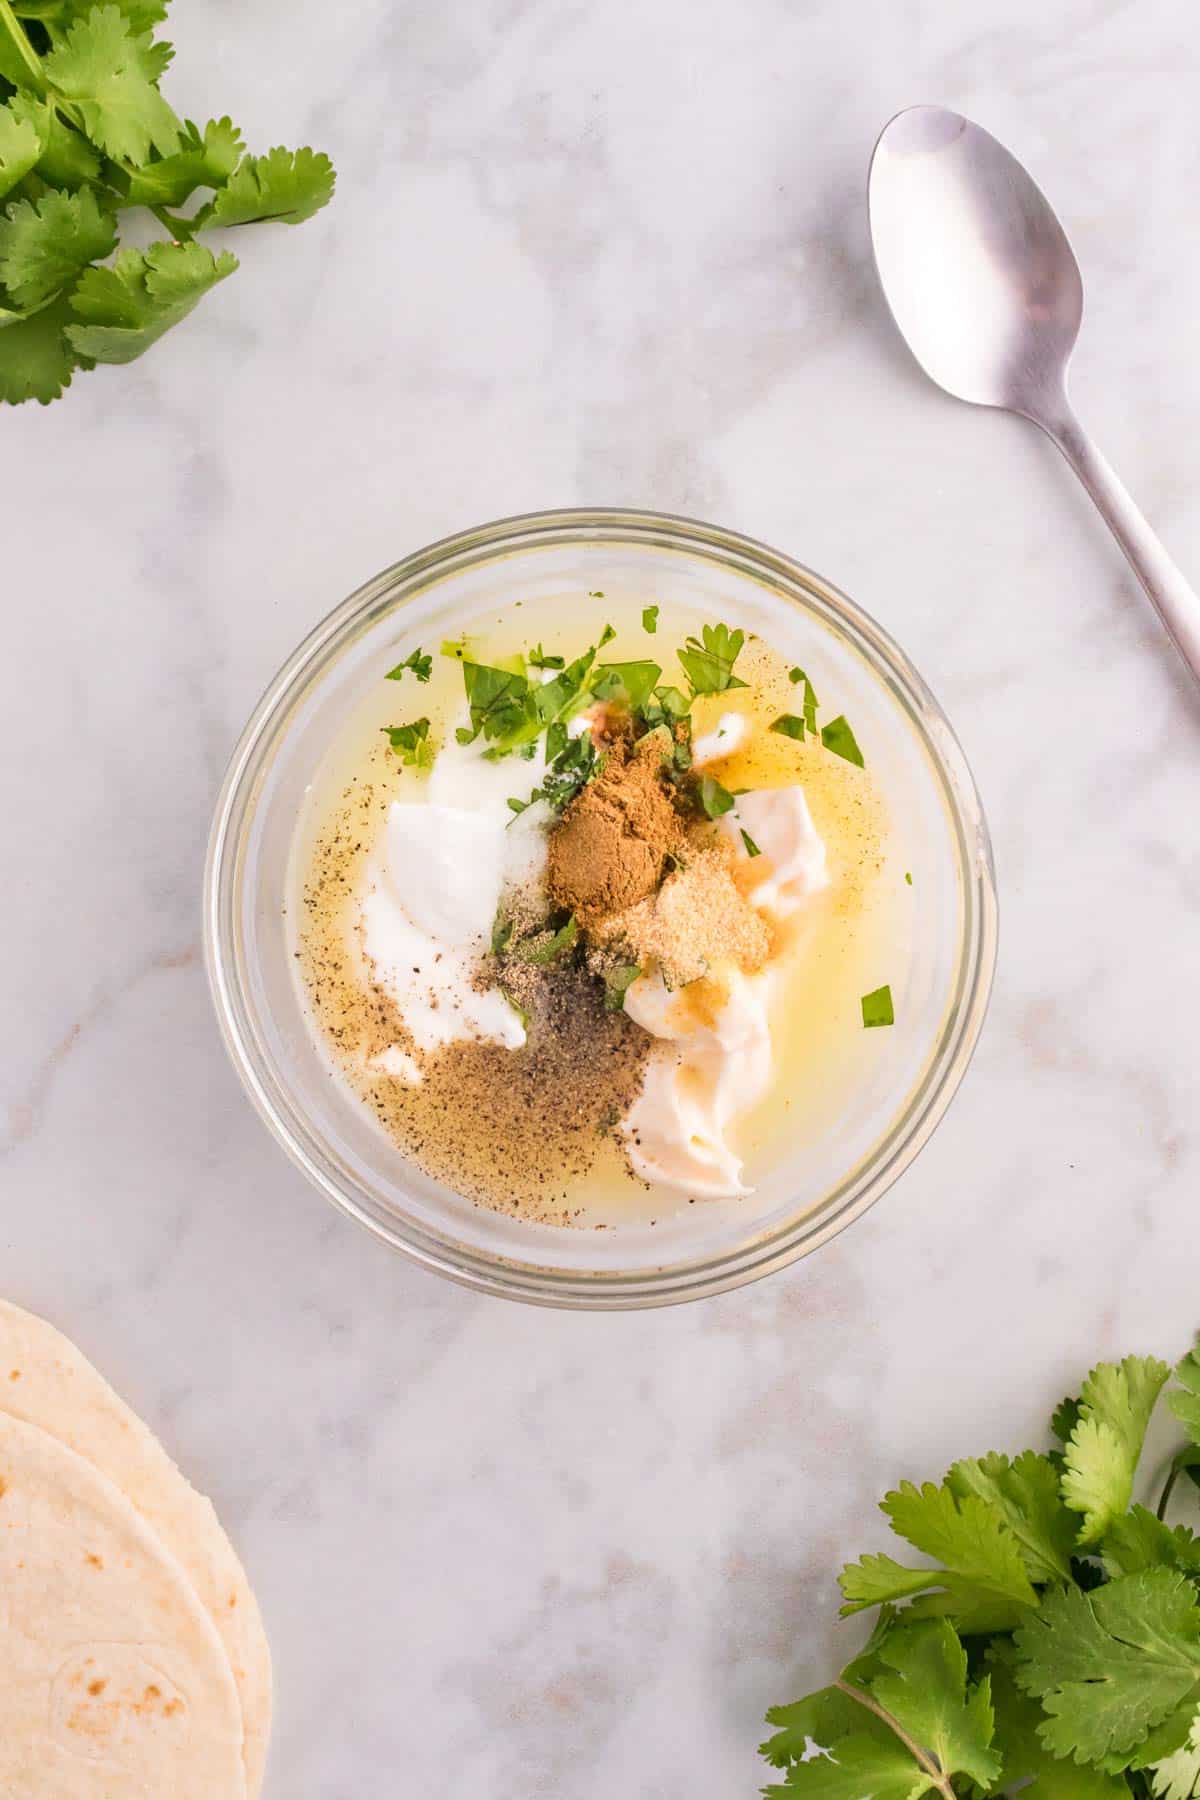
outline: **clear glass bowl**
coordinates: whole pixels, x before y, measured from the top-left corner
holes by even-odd
[[[267,689],[234,753],[217,805],[205,878],[205,953],[218,1017],[233,1061],[264,1120],[296,1163],[332,1202],[417,1263],[478,1289],[535,1303],[605,1309],[665,1304],[714,1294],[782,1268],[826,1242],[879,1199],[927,1142],[964,1074],[984,1018],[996,956],[996,901],[989,839],[981,805],[963,754],[938,704],[904,654],[874,622],[820,576],[754,541],[709,525],[634,510],[555,511],[492,523],[419,550],[353,593],[303,642]],[[334,1072],[309,1023],[286,926],[289,856],[305,793],[325,752],[368,684],[392,666],[397,641],[459,635],[467,618],[517,596],[584,594],[599,586],[615,602],[666,595],[758,630],[786,656],[820,672],[821,696],[847,712],[886,779],[888,804],[919,868],[895,1027],[874,1033],[863,1077],[833,1130],[795,1145],[750,1201],[699,1203],[658,1224],[583,1231],[522,1222],[480,1208],[426,1177],[391,1144]]]

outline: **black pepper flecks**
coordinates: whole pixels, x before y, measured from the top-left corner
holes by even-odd
[[[509,1215],[558,1225],[578,1222],[570,1193],[610,1143],[614,1127],[638,1093],[652,1040],[623,1014],[605,1010],[603,985],[583,966],[559,963],[551,969],[481,958],[481,981],[499,981],[529,1016],[528,1041],[520,1051],[481,1043],[457,1043],[433,1056],[416,1052],[392,1003],[373,986],[358,940],[354,901],[367,853],[395,791],[385,763],[376,778],[348,786],[318,838],[303,896],[305,922],[300,935],[299,965],[318,1022],[328,1036],[347,1080],[393,1140],[424,1172],[474,1201]],[[417,1086],[370,1069],[371,1060],[393,1045],[413,1054],[425,1077]]]

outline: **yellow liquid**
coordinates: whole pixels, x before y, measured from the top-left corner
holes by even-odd
[[[697,738],[730,711],[745,715],[751,731],[736,753],[705,768],[731,790],[801,784],[826,849],[830,884],[801,907],[780,958],[771,1025],[776,1077],[761,1104],[732,1125],[730,1140],[745,1161],[744,1181],[754,1188],[801,1137],[823,1131],[859,1078],[865,1050],[860,998],[886,980],[897,982],[905,874],[889,860],[889,826],[883,801],[869,769],[859,769],[808,738],[802,743],[769,729],[780,713],[802,711],[803,686],[790,682],[787,665],[762,638],[750,638],[737,661],[737,673],[748,686],[697,699],[692,710]],[[371,985],[355,929],[354,890],[392,801],[420,802],[426,774],[403,764],[388,746],[383,728],[428,716],[435,750],[452,730],[465,702],[461,668],[427,641],[435,660],[430,682],[378,680],[368,687],[317,771],[294,842],[291,916],[299,920],[297,963],[317,1035],[353,1085],[361,1074],[362,1054],[334,1040],[339,1011],[327,970],[336,961],[338,978],[366,994]],[[492,664],[541,644],[547,654],[575,658],[611,623],[617,635],[600,653],[603,661],[652,660],[662,665],[662,683],[687,688],[675,649],[711,620],[658,595],[657,632],[643,630],[640,606],[615,609],[604,597],[570,595],[554,602],[542,598],[464,622],[472,656]],[[663,1218],[691,1204],[687,1196],[634,1179],[614,1139],[588,1146],[589,1170],[571,1176],[537,1217],[549,1222],[593,1227]],[[836,695],[821,693],[821,720],[840,711]],[[513,794],[522,794],[524,765],[513,757]],[[504,1193],[487,1197],[501,1211],[512,1211]],[[396,661],[417,646],[403,640]]]

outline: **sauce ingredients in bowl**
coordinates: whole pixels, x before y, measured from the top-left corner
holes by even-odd
[[[850,722],[821,707],[811,679],[752,633],[655,602],[610,619],[602,593],[564,605],[515,606],[439,648],[415,646],[364,697],[314,783],[295,851],[296,962],[310,1014],[337,1069],[393,1141],[433,1178],[495,1210],[545,1223],[609,1226],[702,1202],[738,1202],[798,1129],[814,1096],[854,1081],[866,1014],[861,1003],[894,929],[888,900],[886,811]]]

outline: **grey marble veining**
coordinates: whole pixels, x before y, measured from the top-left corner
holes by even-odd
[[[195,117],[230,110],[256,143],[316,141],[340,168],[337,204],[308,226],[241,238],[242,271],[142,364],[80,377],[67,401],[0,421],[6,507],[2,919],[2,1291],[63,1325],[152,1423],[230,1523],[263,1601],[278,1665],[272,1799],[676,1800],[753,1794],[762,1709],[818,1681],[836,1653],[833,1576],[841,1558],[883,1538],[872,1503],[893,1479],[937,1474],[956,1454],[1026,1442],[1066,1382],[1101,1353],[1179,1350],[1195,1326],[1200,704],[1069,473],[1030,429],[949,403],[918,376],[889,327],[869,268],[862,194],[874,132],[903,103],[935,98],[969,112],[1011,144],[1047,187],[1078,248],[1089,298],[1074,382],[1079,409],[1184,566],[1200,577],[1197,40],[1184,0],[925,0],[363,1],[337,16],[322,0],[176,0],[174,101]],[[424,540],[504,512],[575,502],[630,503],[706,515],[787,548],[849,590],[907,646],[953,716],[974,766],[996,836],[1004,938],[993,1010],[971,1075],[932,1145],[874,1214],[811,1262],[756,1288],[677,1312],[566,1318],[473,1298],[395,1260],[330,1212],[269,1143],[222,1057],[198,959],[198,886],[209,812],[225,758],[252,700],[304,630],[362,578]]]

